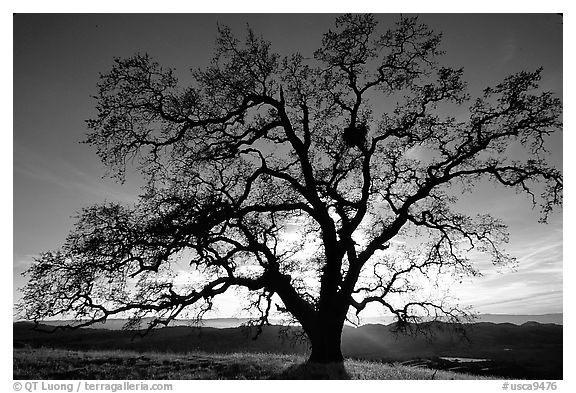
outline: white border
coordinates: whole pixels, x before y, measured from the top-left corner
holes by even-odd
[[[403,2],[379,1],[344,1],[340,0],[317,2],[306,0],[295,0],[280,2],[227,0],[215,2],[181,1],[165,1],[161,2],[148,0],[132,1],[102,0],[95,2],[63,1],[3,1],[0,23],[0,40],[3,52],[11,55],[3,57],[1,78],[3,90],[1,109],[5,125],[1,133],[0,167],[6,190],[2,194],[2,227],[1,238],[3,267],[2,276],[6,281],[1,284],[2,308],[4,321],[0,351],[11,360],[2,362],[2,383],[5,387],[4,391],[12,391],[12,352],[10,342],[7,338],[11,336],[12,288],[7,282],[13,271],[8,271],[12,257],[8,252],[12,247],[12,208],[13,204],[12,153],[13,142],[12,137],[12,93],[13,13],[117,13],[250,13],[273,12],[308,13],[370,12],[387,13],[466,13],[473,12],[494,13],[564,13],[564,123],[564,172],[566,187],[564,209],[564,239],[574,239],[573,224],[569,218],[576,217],[573,205],[574,187],[574,159],[566,154],[568,149],[575,145],[573,100],[575,67],[571,39],[574,35],[573,1],[519,1],[486,0],[473,2],[412,0]],[[482,392],[502,391],[502,383],[497,381],[434,381],[432,389],[445,392],[468,390]],[[184,391],[209,389],[251,391],[254,384],[245,382],[221,381],[216,382],[204,381],[197,382],[173,381],[176,391]],[[405,381],[367,381],[362,383],[363,387],[374,391],[404,389],[425,389],[429,392],[431,385],[426,381],[410,381],[407,386]],[[267,382],[267,387],[280,387],[292,390],[307,384],[324,388],[348,390],[359,382],[348,381],[330,382],[299,381],[288,382]],[[574,339],[568,332],[564,338],[564,382],[558,382],[558,391],[564,391],[569,386],[574,384],[571,369]],[[564,296],[566,300],[573,299],[572,279],[575,272],[573,265],[574,249],[564,242]],[[564,301],[564,331],[570,331],[574,324],[571,301]]]

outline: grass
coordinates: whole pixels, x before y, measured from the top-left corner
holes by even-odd
[[[358,379],[362,380],[387,379],[401,380],[416,379],[486,379],[481,377],[445,371],[438,371],[417,367],[356,360],[346,360],[343,367],[335,365],[316,365],[306,364],[304,356],[262,353],[244,353],[218,354],[199,352],[180,354],[155,352],[109,351],[79,351],[43,348],[31,349],[14,349],[14,360],[13,377],[18,380],[27,379],[94,379],[98,380],[117,379],[187,380],[194,379]]]

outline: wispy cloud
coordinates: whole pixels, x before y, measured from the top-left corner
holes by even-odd
[[[504,40],[500,49],[501,53],[500,61],[503,66],[507,64],[515,58],[518,48],[518,43],[516,38],[513,34],[509,34]]]
[[[65,189],[69,189],[101,199],[112,200],[127,203],[134,203],[138,194],[135,190],[118,184],[113,184],[109,181],[105,181],[101,176],[88,173],[79,169],[74,165],[61,157],[46,157],[19,144],[15,144],[14,148],[15,152],[14,172],[15,178],[22,176],[34,179],[35,181],[46,182]]]
[[[487,306],[500,305],[514,303],[517,305],[520,301],[521,304],[527,301],[533,302],[537,299],[547,298],[545,299],[557,299],[560,294],[561,298],[562,290],[554,290],[552,291],[548,291],[533,293],[513,298],[502,299],[502,300],[489,301],[477,304],[478,307],[483,307]]]

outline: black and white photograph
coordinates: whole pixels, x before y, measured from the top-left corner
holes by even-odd
[[[563,240],[563,43],[564,15],[559,12],[418,13],[414,12],[255,13],[67,13],[13,12],[12,233],[13,237],[12,372],[14,390],[106,391],[105,381],[123,381],[123,390],[174,390],[168,382],[183,380],[194,390],[193,380],[383,380],[423,380],[501,381],[491,387],[497,390],[555,390],[564,379]]]

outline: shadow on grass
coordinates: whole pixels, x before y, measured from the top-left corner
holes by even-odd
[[[331,363],[327,364],[311,363],[303,363],[291,366],[279,373],[271,377],[270,379],[290,380],[324,380],[333,379],[344,380],[351,379],[350,375],[347,372],[343,363]]]

